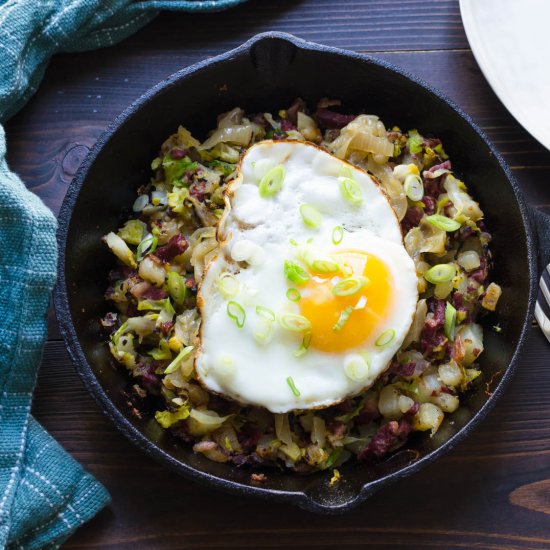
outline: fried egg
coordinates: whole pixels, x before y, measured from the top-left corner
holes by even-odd
[[[418,297],[415,267],[404,247],[399,223],[385,193],[369,175],[311,144],[297,142],[270,141],[253,145],[242,159],[239,174],[229,185],[226,195],[226,207],[218,229],[219,253],[208,265],[198,295],[198,304],[201,314],[200,345],[194,358],[198,378],[207,389],[242,403],[264,407],[275,413],[329,406],[369,388],[386,369],[401,345],[410,327]]]

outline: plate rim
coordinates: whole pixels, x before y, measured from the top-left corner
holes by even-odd
[[[550,150],[550,131],[545,133],[538,128],[533,127],[530,121],[526,121],[521,111],[515,107],[516,103],[511,95],[506,92],[505,88],[500,85],[500,81],[494,73],[491,64],[486,55],[483,45],[483,33],[479,33],[475,21],[471,8],[472,3],[477,0],[459,0],[459,5],[461,17],[465,33],[472,53],[480,69],[492,90],[507,110],[520,125],[524,129],[545,148]]]

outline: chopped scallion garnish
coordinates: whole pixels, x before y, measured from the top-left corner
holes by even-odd
[[[293,331],[298,332],[302,332],[311,329],[311,322],[307,318],[303,316],[298,314],[289,313],[279,316],[279,322],[283,328]]]
[[[395,330],[393,329],[387,329],[379,336],[375,342],[376,347],[385,347],[391,343],[395,337]]]
[[[333,331],[338,332],[342,329],[349,319],[353,311],[353,307],[349,306],[348,305],[341,313],[338,320],[333,326]]]
[[[293,302],[297,302],[301,299],[301,295],[299,291],[298,290],[293,288],[289,288],[287,291],[286,295],[289,300]]]
[[[291,390],[294,395],[294,396],[299,397],[301,394],[299,390],[297,388],[292,377],[288,376],[290,377],[287,377],[286,381]]]
[[[349,177],[339,177],[341,192],[344,198],[351,204],[357,206],[361,204],[363,200],[363,194],[360,185],[353,179]]]
[[[449,264],[437,264],[431,268],[424,274],[424,278],[429,282],[433,284],[445,283],[451,281],[455,277],[456,273],[456,269],[453,265]]]
[[[276,317],[274,312],[268,308],[263,306],[256,306],[256,314],[270,321],[275,321]]]
[[[460,223],[452,219],[442,215],[438,214],[434,214],[426,217],[427,221],[436,227],[444,231],[449,232],[453,232],[457,230],[461,227]]]
[[[285,169],[283,165],[278,165],[268,171],[259,183],[259,192],[261,197],[266,198],[272,197],[282,189],[283,182],[285,175]]]
[[[302,285],[307,282],[310,278],[310,276],[305,269],[304,269],[298,264],[294,262],[289,260],[285,260],[284,265],[284,273],[287,279],[292,282],[298,285]]]
[[[352,380],[357,381],[361,381],[368,377],[369,371],[369,366],[363,358],[359,356],[352,356],[345,362],[344,366],[344,370],[347,376]]]
[[[188,346],[183,348],[170,364],[167,367],[164,372],[164,374],[169,374],[175,371],[179,366],[182,360],[186,358],[191,352],[195,348],[192,346]]]
[[[153,234],[148,234],[140,243],[137,248],[136,255],[137,253],[137,261],[141,261],[146,254],[150,254],[154,252],[157,247],[158,243],[158,238],[152,235]]]
[[[305,354],[309,348],[311,341],[312,337],[312,333],[311,331],[307,331],[304,335],[302,341],[302,343],[300,347],[294,354],[295,357],[299,357]]]
[[[311,262],[311,268],[316,272],[325,274],[336,273],[341,269],[337,262],[327,258],[325,259],[316,259]]]
[[[453,305],[447,302],[445,311],[444,332],[448,339],[454,342],[457,316],[457,311]]]
[[[321,225],[322,221],[322,216],[320,212],[314,207],[308,204],[302,204],[299,209],[303,220],[305,224],[309,227],[313,228],[317,228]]]
[[[234,320],[238,328],[243,328],[246,316],[245,311],[241,305],[234,301],[230,301],[227,305],[227,312],[228,316]]]
[[[187,290],[185,283],[182,277],[177,272],[171,271],[168,275],[167,279],[167,283],[169,294],[176,304],[181,305],[185,301]]]
[[[261,317],[256,324],[253,333],[254,337],[258,343],[262,344],[266,344],[270,342],[273,334],[273,321],[267,319],[263,317]]]
[[[343,279],[338,282],[332,289],[333,295],[338,296],[348,296],[353,295],[360,291],[369,281],[368,277],[360,276],[351,276]]]
[[[335,226],[332,233],[332,241],[334,245],[337,245],[341,243],[343,239],[344,234],[343,229],[341,226]]]
[[[218,289],[220,293],[225,299],[229,299],[233,298],[238,294],[240,285],[238,281],[235,276],[229,273],[225,272],[219,276],[218,281]]]
[[[423,198],[424,194],[424,188],[422,180],[419,175],[414,174],[410,174],[406,176],[404,183],[404,190],[407,197],[412,201],[419,201]]]

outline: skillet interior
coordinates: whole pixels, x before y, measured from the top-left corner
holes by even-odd
[[[296,501],[301,506],[324,511],[342,510],[370,495],[375,488],[397,478],[451,446],[456,433],[469,431],[471,419],[485,415],[489,398],[484,385],[463,400],[461,408],[445,421],[434,438],[416,437],[407,448],[375,467],[344,466],[341,470],[344,480],[336,489],[328,489],[326,473],[307,477],[269,472],[267,482],[258,487],[249,481],[250,471],[211,462],[184,445],[179,445],[149,417],[138,419],[131,414],[122,391],[130,385],[122,369],[114,369],[97,320],[106,310],[103,295],[108,271],[114,266],[112,256],[100,242],[101,236],[118,226],[121,210],[134,202],[135,189],[149,178],[150,164],[163,140],[181,123],[202,138],[215,124],[216,115],[237,105],[248,111],[280,109],[299,96],[313,104],[322,96],[340,98],[349,112],[363,111],[379,115],[387,126],[397,125],[441,137],[458,173],[463,175],[474,196],[480,201],[493,237],[493,251],[496,261],[494,277],[504,288],[497,319],[503,330],[499,335],[489,328],[498,321],[490,317],[486,318],[485,349],[481,362],[486,381],[493,379],[492,392],[509,373],[527,323],[534,266],[529,253],[530,245],[521,206],[501,162],[484,139],[463,116],[452,109],[442,98],[379,61],[305,43],[287,35],[275,34],[258,37],[216,61],[205,63],[201,70],[185,70],[155,88],[124,113],[101,138],[84,163],[70,187],[60,217],[60,278],[55,300],[59,321],[71,354],[85,382],[121,430],[151,454],[166,461],[180,471],[223,486]]]

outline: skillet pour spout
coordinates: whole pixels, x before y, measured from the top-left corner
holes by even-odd
[[[232,492],[288,502],[318,513],[340,513],[360,503],[374,492],[421,468],[451,449],[485,417],[509,381],[519,357],[531,319],[536,293],[537,271],[536,250],[524,200],[505,162],[480,130],[466,114],[438,91],[395,66],[371,57],[303,41],[291,35],[273,32],[258,35],[236,49],[179,71],[145,93],[129,107],[103,133],[82,164],[68,190],[59,217],[59,275],[54,301],[61,332],[80,376],[101,407],[126,437],[163,464],[190,478]],[[504,288],[497,319],[488,318],[487,325],[500,324],[502,332],[485,331],[485,350],[479,362],[486,381],[492,380],[489,393],[483,384],[473,390],[433,437],[416,434],[406,446],[381,463],[367,464],[347,463],[340,467],[341,481],[330,486],[331,471],[306,476],[267,470],[265,483],[251,481],[250,470],[213,462],[178,443],[145,412],[138,418],[128,409],[124,392],[132,385],[125,373],[113,366],[97,320],[106,312],[103,296],[105,280],[113,264],[110,253],[101,245],[101,236],[116,228],[122,208],[132,202],[137,188],[148,178],[150,160],[156,156],[159,144],[181,124],[202,136],[215,124],[215,116],[238,105],[248,111],[266,111],[290,104],[298,96],[312,104],[324,97],[339,98],[349,112],[372,112],[393,127],[412,128],[441,137],[458,173],[463,177],[486,213],[486,223],[493,235],[494,276]]]

